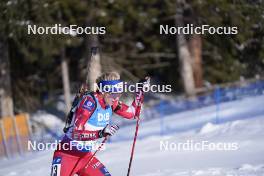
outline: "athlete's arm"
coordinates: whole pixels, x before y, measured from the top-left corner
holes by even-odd
[[[150,79],[149,77],[145,77],[145,78],[139,81],[139,85],[141,86],[140,90],[137,92],[134,100],[131,105],[132,106],[129,106],[119,101],[114,102],[114,103],[112,106],[112,108],[114,112],[122,117],[129,119],[138,118],[138,117],[140,113],[141,106],[137,106],[142,103],[144,98],[143,89],[143,87],[148,87],[150,84]]]
[[[143,94],[137,93],[135,98],[131,105],[129,106],[124,103],[120,101],[116,101],[113,105],[112,107],[113,111],[114,112],[120,116],[127,119],[134,119],[136,114],[138,114],[137,110],[138,111],[140,110],[137,106],[139,102],[138,102],[139,100],[143,101]]]
[[[96,102],[91,97],[87,96],[81,101],[78,107],[75,115],[75,119],[72,136],[73,139],[76,140],[84,141],[89,140],[94,140],[100,138],[99,133],[100,130],[92,131],[89,130],[85,130],[85,125],[94,112],[96,108]]]

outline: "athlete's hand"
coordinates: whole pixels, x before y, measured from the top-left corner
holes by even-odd
[[[145,77],[145,78],[141,80],[136,84],[138,84],[138,88],[136,94],[135,92],[135,97],[136,105],[138,105],[143,102],[144,92],[144,91],[148,91],[150,86],[150,77]]]
[[[146,78],[140,80],[137,84],[138,84],[139,91],[146,90],[144,89],[149,89],[150,85],[150,77],[146,76],[148,77],[144,77]]]
[[[104,129],[99,131],[99,136],[100,138],[108,136],[111,136],[115,134],[119,128],[119,126],[115,125],[110,126],[109,124],[107,125],[106,125]]]

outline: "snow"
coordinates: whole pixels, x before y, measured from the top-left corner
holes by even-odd
[[[44,111],[38,111],[38,112],[32,115],[31,118],[34,121],[32,122],[36,122],[50,128],[51,129],[59,127],[62,127],[64,122],[60,119],[54,115],[48,113]]]
[[[194,110],[171,115],[162,118],[165,132],[164,135],[160,135],[160,119],[156,119],[146,122],[142,121],[139,131],[139,137],[137,141],[133,163],[132,165],[131,176],[230,176],[264,176],[264,130],[263,126],[264,122],[263,104],[264,100],[264,96],[260,96],[237,101],[221,104],[218,116],[220,123],[215,125],[214,120],[216,115],[214,106]],[[117,134],[111,138],[112,142],[106,144],[106,150],[98,152],[97,156],[106,166],[113,176],[122,176],[126,175],[132,143],[132,138],[134,134],[135,126],[129,126],[121,127]],[[6,160],[0,160],[0,175],[7,176],[28,176],[32,175],[45,176],[49,175],[51,161],[53,151],[46,151],[29,153],[17,158]],[[235,148],[228,148],[228,150],[212,150],[207,148],[203,150],[186,150],[182,147],[175,148],[176,145],[191,143],[195,144],[204,142],[205,141],[211,144],[224,144],[231,145],[235,144]],[[170,144],[167,150],[161,145],[161,142]]]
[[[264,95],[256,97],[246,98],[242,100],[238,100],[221,104],[219,107],[219,112],[216,111],[217,108],[215,106],[211,106],[198,109],[195,109],[191,111],[183,112],[166,116],[161,116],[161,118],[156,119],[148,121],[141,123],[139,138],[143,138],[147,136],[151,136],[155,134],[157,135],[161,134],[170,134],[176,132],[183,132],[189,130],[198,129],[207,123],[215,123],[216,121],[219,123],[225,123],[234,120],[242,119],[255,118],[253,117],[264,115],[264,107],[263,109]],[[118,134],[113,137],[113,141],[119,141],[120,139],[125,140],[132,140],[134,133],[129,133],[131,127],[130,126],[126,127],[123,127]]]
[[[34,135],[32,137],[36,140],[44,140],[45,138],[50,139],[53,137],[61,136],[62,134],[62,130],[64,126],[64,122],[56,116],[52,114],[48,113],[44,111],[39,110],[34,114],[31,115],[31,124],[33,128]],[[56,130],[59,129],[61,130]]]
[[[212,132],[218,130],[219,128],[217,127],[220,127],[211,123],[207,123],[200,131],[200,134],[204,134]]]
[[[264,160],[263,156],[264,152],[264,140],[263,142],[264,131],[262,125],[264,122],[264,116],[263,116],[248,120],[241,120],[218,125],[210,125],[210,132],[203,129],[208,129],[208,123],[199,131],[193,130],[178,134],[162,136],[154,136],[146,138],[137,142],[135,158],[133,164],[133,170],[132,175],[147,176],[184,175],[244,175],[264,175],[264,168],[263,166]],[[126,146],[131,144],[131,142],[112,143],[106,152],[105,150],[98,156],[105,164],[113,175],[125,175],[126,170],[129,160],[128,156],[131,150]],[[191,140],[196,142],[207,141],[215,143],[220,142],[232,143],[237,142],[239,147],[239,149],[235,151],[185,151],[169,150],[169,151],[160,150],[160,141],[169,141],[169,143],[182,143],[187,141]],[[246,164],[252,167],[249,169],[245,169]],[[108,158],[116,158],[113,160]]]

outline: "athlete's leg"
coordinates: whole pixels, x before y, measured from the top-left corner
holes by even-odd
[[[79,176],[111,176],[111,175],[103,164],[95,157],[93,157],[93,158],[89,163],[88,167],[85,169],[83,169],[89,160],[84,161],[86,160],[81,159],[80,163],[82,163],[79,165],[82,165],[82,168],[79,168]]]
[[[71,171],[78,160],[80,158],[72,156],[64,153],[64,152],[59,151],[55,151],[54,154],[52,164],[51,172],[51,176],[69,176]]]
[[[68,151],[55,151],[54,154],[53,159],[51,172],[51,176],[70,176],[70,173],[71,175],[73,169],[75,169],[79,165],[81,158],[85,158],[85,154],[87,154],[82,152]]]

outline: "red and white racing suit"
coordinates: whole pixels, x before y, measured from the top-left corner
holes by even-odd
[[[71,125],[71,127],[65,135],[60,145],[64,147],[59,147],[54,153],[53,159],[52,166],[51,176],[71,176],[75,173],[83,169],[89,160],[92,155],[92,145],[100,138],[99,133],[106,125],[110,123],[112,112],[124,118],[129,119],[134,119],[137,109],[138,97],[132,102],[131,107],[119,101],[114,101],[113,106],[107,106],[105,103],[101,93],[99,92],[94,92],[94,93],[83,96],[76,108]],[[94,157],[89,164],[89,167],[82,173],[80,173],[80,176],[110,176],[110,174],[102,163],[95,157]],[[65,146],[74,146],[66,151]]]

